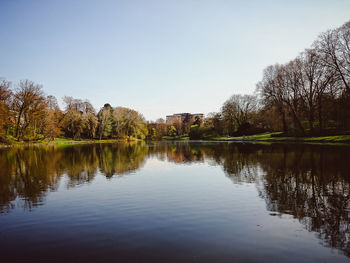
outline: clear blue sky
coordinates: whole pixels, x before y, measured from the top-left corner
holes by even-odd
[[[115,1],[61,0],[55,1],[41,0],[0,0],[0,75],[15,83],[19,80],[27,78],[43,85],[46,93],[56,96],[60,102],[64,95],[90,100],[97,110],[107,102],[114,106],[123,106],[133,108],[141,112],[149,121],[176,112],[201,112],[206,113],[219,110],[223,102],[232,94],[253,93],[265,67],[271,64],[286,62],[311,45],[319,33],[341,25],[350,19],[350,0],[255,1],[213,0],[207,1],[203,0]]]

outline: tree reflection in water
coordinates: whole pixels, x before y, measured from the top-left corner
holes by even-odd
[[[305,145],[265,145],[222,143],[152,143],[136,142],[138,143],[101,144],[66,146],[56,146],[4,149],[0,149],[0,212],[10,212],[18,204],[29,210],[33,207],[44,203],[46,193],[57,190],[60,180],[65,175],[68,179],[67,187],[74,187],[83,183],[90,183],[98,172],[102,173],[106,178],[128,174],[134,172],[145,164],[147,158],[151,157],[176,163],[206,162],[210,165],[218,165],[222,166],[227,176],[235,183],[256,183],[259,194],[266,202],[267,209],[274,212],[291,214],[296,218],[310,231],[314,231],[325,244],[342,250],[346,255],[350,256],[350,223],[349,219],[350,203],[350,175],[348,169],[348,156],[350,156],[350,148],[344,147]]]

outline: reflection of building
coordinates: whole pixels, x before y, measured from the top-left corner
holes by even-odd
[[[176,113],[178,114],[168,115],[166,117],[166,123],[171,124],[175,122],[176,121],[186,122],[192,119],[193,120],[195,120],[196,118],[200,118],[198,119],[203,120],[204,116],[204,114],[200,113],[193,114],[189,113]]]

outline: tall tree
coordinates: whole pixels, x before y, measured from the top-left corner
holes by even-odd
[[[148,132],[146,124],[144,118],[141,114],[134,110],[128,108],[120,107],[116,107],[113,112],[113,135],[119,137],[126,137],[124,136],[130,137],[130,136],[138,138],[143,139],[147,136]]]
[[[75,99],[67,96],[63,98],[65,104],[65,113],[62,122],[62,126],[66,134],[66,136],[71,137],[76,139],[81,137],[86,138],[93,138],[95,137],[98,125],[98,118],[96,117],[95,110],[91,103],[87,100],[84,101],[79,99]]]
[[[343,86],[348,94],[350,94],[350,20],[341,27],[336,29],[330,30],[320,35],[319,39],[314,43],[314,45],[317,51],[321,56],[324,66],[328,67],[330,70],[334,70],[343,84]]]
[[[97,129],[98,127],[98,119],[95,114],[91,113],[93,112],[88,112],[83,114],[82,113],[83,123],[83,137],[89,138],[91,139],[95,138]]]
[[[6,124],[7,125],[8,125],[10,120],[9,117],[10,117],[9,106],[10,101],[9,101],[12,94],[10,90],[10,82],[9,82],[4,79],[0,79],[0,138],[5,135]]]
[[[286,132],[287,130],[286,112],[285,97],[286,93],[284,91],[283,86],[278,83],[279,76],[282,71],[282,66],[278,64],[272,66],[268,66],[263,72],[263,79],[257,85],[257,90],[259,93],[262,100],[262,103],[265,107],[270,109],[275,108],[278,113],[279,113],[283,131]]]
[[[111,137],[112,133],[112,128],[113,121],[112,117],[113,109],[110,104],[105,104],[104,106],[99,112],[97,116],[98,118],[98,122],[99,126],[98,128],[99,138],[101,141],[102,137]]]
[[[296,58],[285,65],[281,68],[281,72],[278,76],[278,84],[282,86],[286,95],[284,96],[284,100],[293,118],[295,128],[303,134],[305,134],[305,130],[302,124],[302,113],[301,92],[305,84],[304,80],[304,76],[302,70],[302,62],[300,58]]]
[[[72,138],[76,139],[80,138],[84,128],[84,122],[82,118],[82,113],[78,111],[73,109],[70,109],[65,112],[62,122],[62,127],[64,131],[66,136]]]
[[[44,118],[43,117],[42,134],[46,139],[52,140],[57,137],[58,137],[62,134],[61,127],[61,122],[63,118],[63,114],[58,105],[57,100],[54,96],[50,95],[46,97],[47,106]]]
[[[13,98],[12,108],[16,115],[16,131],[15,136],[19,141],[26,133],[31,128],[33,133],[33,137],[36,137],[37,124],[41,119],[47,106],[45,98],[42,90],[42,86],[28,80],[22,80],[19,84],[14,93]]]
[[[226,124],[227,130],[230,135],[233,135],[235,131],[243,125],[249,123],[250,118],[257,108],[257,100],[255,96],[251,95],[232,95],[224,104],[222,108],[222,113],[223,119]]]

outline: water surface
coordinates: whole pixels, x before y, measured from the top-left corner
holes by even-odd
[[[162,143],[101,144],[0,149],[0,262],[349,262],[350,250],[350,173],[350,147],[305,145],[265,145],[205,142],[160,142]]]

